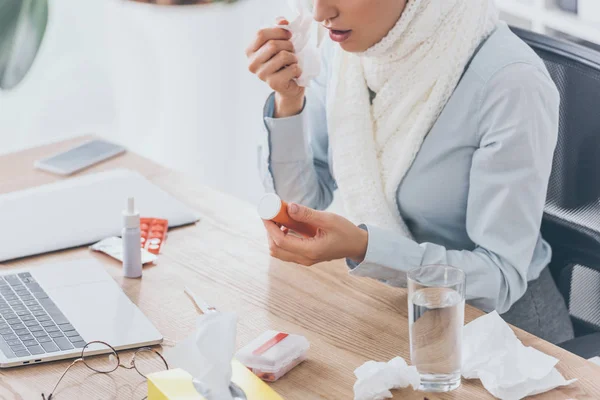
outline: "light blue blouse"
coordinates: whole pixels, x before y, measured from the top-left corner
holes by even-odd
[[[536,279],[551,260],[551,249],[539,233],[558,129],[559,94],[541,59],[502,23],[478,50],[442,113],[426,138],[411,168],[397,190],[398,207],[414,237],[414,241],[374,226],[366,226],[369,235],[366,259],[358,265],[348,262],[352,274],[383,280],[393,285],[405,271],[426,264],[448,264],[465,270],[467,278],[467,301],[483,310],[505,312],[525,293],[528,281]],[[326,88],[331,72],[329,66],[334,44],[327,43],[323,51],[323,71],[307,91],[306,105],[301,114],[287,118],[273,119],[273,95],[267,101],[264,117],[268,142],[262,148],[264,180],[266,190],[275,190],[282,198],[323,210],[331,203],[336,186],[328,143],[326,116]]]

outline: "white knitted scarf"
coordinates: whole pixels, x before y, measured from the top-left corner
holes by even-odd
[[[333,59],[333,72],[327,95],[327,118],[334,174],[348,217],[356,223],[371,224],[412,237],[399,211],[397,200],[398,187],[411,166],[420,147],[454,90],[465,68],[479,44],[492,33],[498,23],[498,16],[492,0],[409,0],[402,16],[385,38],[362,54],[354,54],[338,49]],[[370,105],[369,87],[377,95]]]

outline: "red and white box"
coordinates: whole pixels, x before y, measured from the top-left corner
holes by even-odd
[[[243,364],[261,379],[268,382],[275,382],[296,366],[306,359],[310,345],[306,337],[270,330],[264,333],[255,339],[236,353],[236,359]]]

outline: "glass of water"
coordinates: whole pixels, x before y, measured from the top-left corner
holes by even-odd
[[[463,271],[454,267],[442,265],[431,265],[417,268],[408,272],[408,299],[410,346],[412,364],[417,368],[421,377],[421,385],[419,389],[426,392],[445,392],[453,390],[461,385],[462,333],[464,321],[466,277]]]

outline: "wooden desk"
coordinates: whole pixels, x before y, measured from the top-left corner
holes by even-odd
[[[125,167],[138,170],[154,182],[200,212],[202,219],[197,225],[171,231],[156,266],[145,268],[143,280],[122,279],[119,263],[102,254],[95,254],[84,248],[24,259],[4,264],[1,269],[37,265],[52,261],[93,257],[100,261],[128,295],[153,322],[166,338],[165,346],[169,346],[192,333],[197,315],[195,309],[183,292],[186,285],[223,310],[236,311],[239,315],[238,346],[243,345],[267,329],[277,329],[305,335],[311,342],[310,359],[272,386],[288,400],[337,399],[353,399],[354,369],[367,360],[386,361],[398,355],[409,359],[406,291],[388,287],[374,280],[350,277],[342,261],[307,268],[270,259],[263,228],[253,206],[200,185],[134,154],[128,154],[91,169],[87,173],[118,167]],[[78,364],[61,384],[56,400],[81,399],[141,399],[146,393],[145,381],[134,372],[122,370],[109,375],[94,374]],[[517,329],[517,333],[522,341],[560,359],[558,369],[568,378],[579,378],[579,383],[539,396],[535,399],[600,399],[600,367]],[[32,168],[34,160],[81,142],[83,138],[0,157],[0,192],[14,191],[61,179]],[[50,390],[69,362],[65,361],[6,370],[0,372],[0,399],[40,399],[40,392]],[[477,381],[465,381],[459,390],[446,394],[424,394],[407,389],[396,392],[396,399],[481,399],[492,398]],[[482,313],[468,306],[466,316],[468,322]]]

